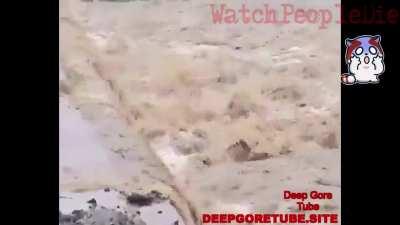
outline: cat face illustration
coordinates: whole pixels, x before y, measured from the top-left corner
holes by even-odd
[[[381,35],[364,35],[351,39],[345,39],[346,49],[346,53],[345,57],[348,68],[348,74],[345,74],[344,78],[342,74],[342,80],[345,84],[364,83],[378,83],[379,81],[378,76],[384,72],[384,65],[383,61],[384,53],[381,44]]]

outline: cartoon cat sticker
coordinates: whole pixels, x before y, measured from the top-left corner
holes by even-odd
[[[381,44],[381,35],[363,35],[352,39],[345,39],[346,49],[346,53],[345,58],[348,69],[348,73],[342,74],[341,79],[342,83],[348,85],[352,85],[357,83],[362,84],[366,84],[370,83],[374,84],[379,83],[379,76],[384,73],[385,68],[384,61],[384,53]]]

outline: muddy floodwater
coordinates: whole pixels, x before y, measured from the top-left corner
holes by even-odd
[[[202,213],[277,213],[298,212],[296,201],[284,199],[284,191],[295,193],[330,193],[332,197],[316,198],[311,201],[319,204],[321,213],[340,214],[340,78],[340,25],[333,23],[322,28],[314,24],[242,24],[213,24],[210,6],[217,1],[173,0],[124,1],[98,1],[60,0],[60,170],[60,224],[99,224],[200,225]],[[298,7],[331,9],[336,14],[335,1],[313,1],[299,0],[290,2]],[[218,1],[232,8],[240,8],[242,0]],[[263,7],[259,1],[246,1],[249,7]],[[278,7],[281,1],[266,1],[269,5]]]

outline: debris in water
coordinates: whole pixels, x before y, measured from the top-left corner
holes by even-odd
[[[262,152],[263,153],[251,152],[251,149],[248,144],[244,140],[240,139],[239,141],[232,145],[228,147],[227,151],[229,156],[235,161],[237,162],[250,161],[262,160],[267,159],[272,157],[273,156],[268,153]]]
[[[142,206],[148,206],[152,204],[153,200],[152,198],[147,196],[138,194],[136,193],[131,193],[127,198],[128,203],[133,205]]]
[[[243,161],[247,161],[249,157],[251,150],[251,149],[248,145],[244,140],[240,139],[239,142],[237,142],[234,144],[228,147],[227,151],[230,157],[235,161],[239,162]]]
[[[93,198],[88,201],[86,202],[92,205],[94,209],[97,205],[97,201]]]
[[[133,205],[140,206],[148,206],[152,204],[153,203],[159,203],[163,201],[169,199],[161,194],[163,193],[157,192],[159,191],[152,190],[151,192],[145,195],[140,194],[136,193],[131,193],[131,194],[127,196],[127,199],[128,203]]]

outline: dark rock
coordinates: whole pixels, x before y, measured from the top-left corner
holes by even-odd
[[[88,201],[86,202],[88,203],[94,206],[94,207],[97,206],[97,201],[93,198]]]
[[[248,145],[244,140],[240,139],[239,141],[232,145],[227,148],[227,152],[230,157],[235,161],[239,162],[243,161],[247,161],[249,157],[251,150],[251,149]]]
[[[202,159],[202,163],[207,166],[210,166],[211,164],[210,158],[209,160],[208,158],[203,160]]]
[[[140,194],[136,193],[133,193],[127,196],[127,199],[128,203],[133,205],[140,206],[148,206],[152,204],[154,202],[158,203],[163,201],[167,199],[167,197],[163,196],[163,194],[157,191],[153,190],[151,192],[145,195]]]
[[[133,205],[142,206],[148,206],[152,204],[153,200],[153,198],[148,196],[142,195],[135,193],[131,193],[127,198],[128,203]]]

